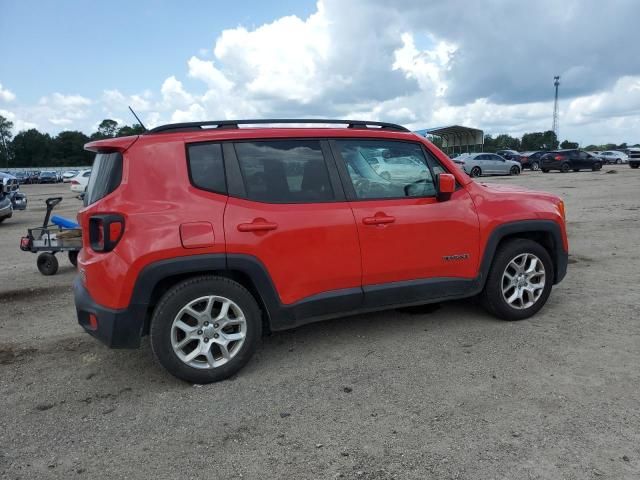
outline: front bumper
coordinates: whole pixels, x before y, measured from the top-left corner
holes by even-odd
[[[146,305],[131,305],[124,309],[116,310],[101,306],[94,301],[83,284],[81,279],[78,275],[73,283],[74,298],[77,314],[78,322],[88,333],[101,341],[111,348],[139,348],[146,314]],[[89,315],[95,316],[97,324],[93,326]]]

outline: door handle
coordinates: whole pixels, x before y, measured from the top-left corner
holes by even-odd
[[[278,228],[278,224],[272,222],[268,222],[263,219],[256,219],[250,223],[242,223],[237,225],[237,230],[241,232],[255,232],[276,230]]]
[[[363,224],[368,225],[378,225],[389,224],[395,222],[395,217],[384,214],[379,213],[372,217],[363,217]]]

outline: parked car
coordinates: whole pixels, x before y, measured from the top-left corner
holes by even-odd
[[[496,154],[508,160],[518,161],[520,164],[521,160],[520,156],[521,157],[520,153],[514,150],[497,150]]]
[[[79,193],[83,193],[88,185],[91,174],[91,169],[87,169],[79,172],[76,176],[71,179],[70,184],[70,188],[72,192]]]
[[[496,154],[488,153],[473,153],[462,155],[452,161],[457,164],[471,177],[479,177],[483,175],[520,175],[522,168],[520,162],[512,160],[508,160]]]
[[[367,151],[363,151],[363,155],[376,173],[382,178],[386,180],[400,180],[414,177],[417,169],[426,172],[426,166],[418,158],[411,156],[399,156],[394,154],[393,150],[388,149],[375,149]]]
[[[548,152],[544,151],[528,151],[520,154],[520,162],[523,169],[527,168],[537,172],[540,169],[541,157]]]
[[[375,122],[280,119],[260,123],[333,124],[337,127],[252,129],[251,137],[239,126],[257,121],[194,122],[156,127],[140,136],[113,138],[91,142],[85,148],[96,153],[83,209],[78,214],[85,246],[79,254],[74,293],[78,322],[87,332],[111,347],[136,348],[148,333],[155,357],[174,375],[189,382],[206,383],[230,377],[244,366],[255,351],[263,330],[277,331],[332,317],[480,295],[486,308],[500,319],[516,320],[531,317],[544,306],[554,285],[564,278],[569,258],[563,201],[553,194],[476,183],[457,168],[451,160],[427,140],[398,125]],[[384,181],[363,156],[372,149],[391,149],[393,157],[421,159],[410,179]]]
[[[13,175],[17,178],[19,184],[24,184],[28,183],[29,178],[29,174],[26,172],[17,172]]]
[[[17,177],[7,173],[0,173],[0,192],[4,197],[8,199],[12,206],[12,210],[25,210],[27,207],[27,196],[21,192],[19,188],[19,183]]]
[[[576,172],[582,169],[587,169],[595,171],[602,169],[602,160],[601,160],[588,152],[577,149],[567,149],[563,150],[559,150],[547,153],[541,157],[542,164],[540,169],[545,173],[551,170],[559,170],[565,173],[571,170]]]
[[[628,156],[628,162],[631,168],[636,169],[640,166],[640,148],[637,148],[633,147],[628,149],[627,150],[626,152]]]
[[[627,163],[629,157],[624,152],[618,151],[603,151],[597,156],[606,164],[618,164]]]
[[[41,171],[38,176],[38,183],[42,184],[53,183],[57,183],[57,176],[56,172],[52,171]]]
[[[34,184],[38,183],[40,171],[32,171],[30,173],[29,171],[28,179],[26,183],[30,184]]]
[[[0,223],[4,222],[7,219],[11,218],[13,214],[13,209],[11,201],[7,195],[0,191]]]
[[[64,183],[68,183],[78,174],[78,170],[71,170],[64,172],[62,175],[62,179]]]

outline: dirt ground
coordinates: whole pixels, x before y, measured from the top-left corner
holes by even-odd
[[[0,478],[20,479],[53,478],[139,478],[436,479],[640,479],[640,249],[640,171],[624,166],[605,167],[602,172],[554,173],[526,172],[518,177],[482,179],[555,192],[566,200],[571,253],[568,275],[553,291],[547,306],[533,319],[512,323],[492,319],[470,300],[410,313],[393,311],[333,320],[266,337],[254,359],[234,379],[207,386],[185,384],[168,375],[154,361],[147,343],[136,351],[108,350],[77,327],[70,285],[75,271],[65,258],[56,277],[43,277],[37,270],[34,255],[18,251],[19,239],[27,227],[42,221],[45,197],[64,192],[60,213],[71,217],[80,205],[65,185],[22,187],[29,197],[29,209],[0,225]]]

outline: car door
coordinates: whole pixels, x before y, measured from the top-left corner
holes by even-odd
[[[446,202],[436,199],[434,173],[447,172],[420,143],[380,139],[337,139],[330,142],[356,222],[362,258],[362,279],[365,305],[369,307],[410,302],[433,298],[433,291],[453,279],[454,284],[444,293],[454,295],[459,287],[455,280],[469,281],[477,275],[479,239],[478,218],[472,201],[465,189],[457,189]],[[416,166],[411,177],[401,180],[386,180],[377,175],[364,159],[361,151],[372,147],[387,148],[395,157],[411,157]]]
[[[266,269],[283,305],[290,306],[315,296],[332,292],[337,295],[346,290],[351,292],[350,300],[339,305],[341,311],[357,308],[361,299],[361,272],[359,239],[351,208],[345,197],[331,156],[326,142],[317,139],[255,140],[238,142],[225,146],[225,159],[230,195],[224,215],[225,233],[229,265],[238,254],[256,258]]]
[[[488,160],[491,166],[491,172],[494,174],[503,174],[509,172],[505,172],[506,166],[506,162],[505,158],[495,154],[488,154],[489,160]]]

